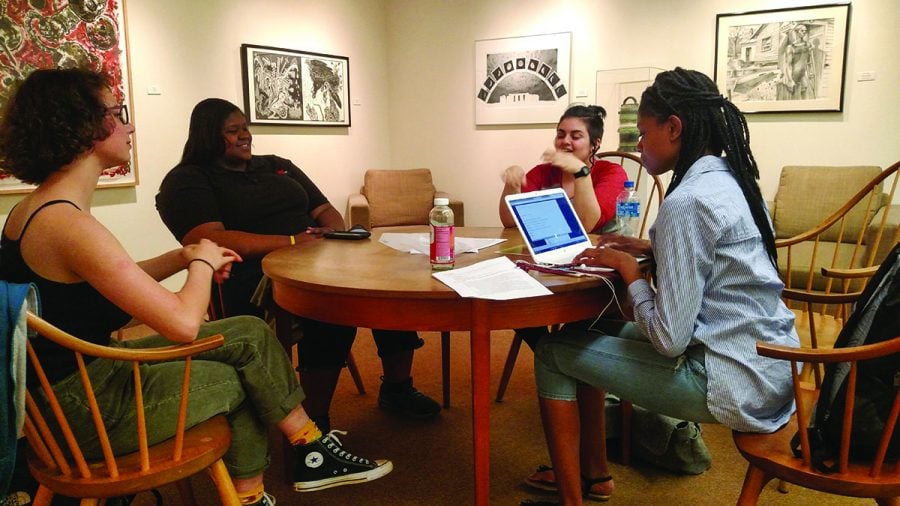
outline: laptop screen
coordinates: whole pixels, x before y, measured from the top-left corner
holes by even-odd
[[[589,241],[568,198],[562,189],[555,189],[508,196],[507,201],[510,209],[525,239],[529,244],[535,257],[544,253],[577,245],[583,247],[586,241],[589,246]]]

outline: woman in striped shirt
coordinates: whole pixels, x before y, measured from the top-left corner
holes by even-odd
[[[642,137],[637,147],[650,174],[675,173],[648,241],[604,235],[597,247],[584,251],[575,262],[616,269],[627,286],[635,322],[600,320],[569,326],[541,341],[535,354],[535,371],[545,432],[554,468],[554,478],[563,504],[581,504],[582,496],[603,500],[613,493],[600,419],[603,403],[600,388],[658,413],[703,423],[721,423],[739,431],[770,432],[785,424],[793,410],[789,365],[756,355],[756,341],[799,346],[792,315],[779,298],[783,285],[777,273],[774,235],[757,182],[758,170],[749,145],[746,121],[736,106],[723,97],[710,79],[699,72],[680,69],[661,73],[641,97],[638,126]],[[655,288],[643,278],[634,254],[652,255],[656,264]]]

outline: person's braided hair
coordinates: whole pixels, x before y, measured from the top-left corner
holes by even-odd
[[[754,221],[762,236],[766,250],[773,264],[777,265],[777,256],[774,234],[768,219],[758,182],[759,170],[749,144],[749,132],[746,120],[738,108],[731,102],[723,97],[712,80],[700,72],[679,68],[658,74],[652,85],[643,92],[638,114],[663,120],[672,115],[678,116],[682,123],[681,150],[675,165],[673,179],[667,191],[667,196],[679,185],[688,169],[701,157],[707,154],[718,156],[724,151],[728,166],[737,181],[748,204]]]

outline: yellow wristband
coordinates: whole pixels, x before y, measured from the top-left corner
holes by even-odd
[[[294,235],[290,235],[289,237],[290,239],[290,243],[292,246],[296,244],[296,240]]]

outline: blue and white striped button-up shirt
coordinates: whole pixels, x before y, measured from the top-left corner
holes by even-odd
[[[657,265],[656,292],[642,279],[628,286],[637,323],[659,353],[672,358],[683,354],[688,346],[704,345],[708,381],[707,403],[710,411],[721,423],[739,431],[770,432],[785,424],[793,410],[790,363],[758,356],[755,349],[756,341],[799,347],[793,316],[780,299],[783,284],[769,258],[742,192],[722,157],[706,156],[698,160],[687,172],[679,186],[665,198],[649,235]]]

